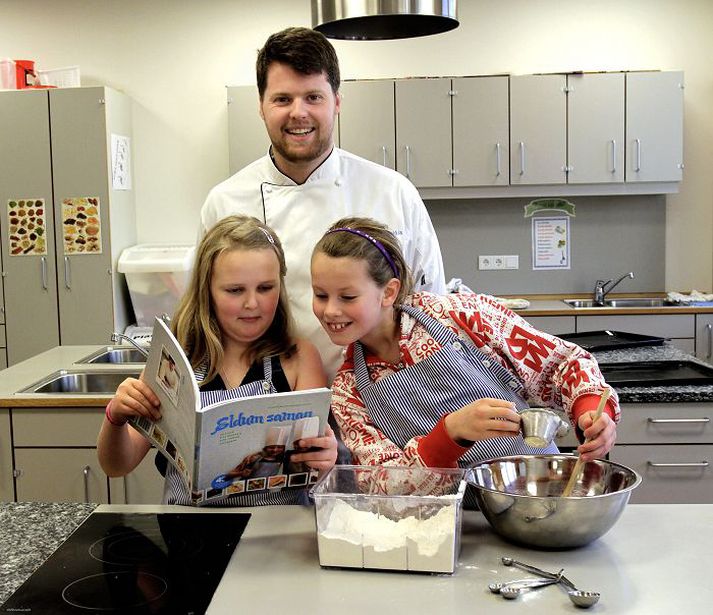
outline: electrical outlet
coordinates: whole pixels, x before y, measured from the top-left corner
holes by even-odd
[[[494,269],[494,257],[486,255],[479,255],[478,266],[479,270],[490,270]]]
[[[519,255],[479,255],[478,266],[479,270],[496,270],[519,269]]]

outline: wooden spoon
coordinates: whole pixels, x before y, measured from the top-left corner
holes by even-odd
[[[580,456],[578,456],[575,466],[565,487],[562,494],[562,497],[569,497],[576,483],[583,468],[584,463],[582,461]],[[605,389],[601,397],[593,419],[593,423],[600,417],[607,401],[610,395],[610,389]],[[585,442],[589,441],[588,438]]]

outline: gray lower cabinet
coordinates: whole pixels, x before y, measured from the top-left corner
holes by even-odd
[[[94,448],[15,448],[17,501],[69,502],[84,502],[109,503],[109,498],[107,477],[102,471]]]
[[[700,359],[709,363],[713,363],[713,314],[697,314],[695,322],[695,356]]]
[[[156,451],[152,449],[135,469],[125,477],[109,479],[112,504],[160,504],[162,499],[164,484],[164,479],[156,469],[154,461]]]
[[[609,456],[611,460],[630,467],[638,472],[643,478],[642,485],[632,494],[631,503],[713,503],[713,404],[699,403],[667,404],[623,404],[622,409],[622,419],[618,428],[617,441]]]
[[[13,474],[12,452],[11,433],[11,426],[10,422],[9,409],[5,408],[0,408],[0,501],[14,501]]]
[[[7,411],[0,411],[0,499],[12,500],[12,455],[14,451],[14,468],[16,497],[17,501],[62,501],[107,503],[156,504],[161,502],[163,491],[163,479],[153,464],[155,454],[152,450],[137,468],[126,477],[108,479],[97,460],[96,441],[104,416],[103,408],[72,408],[52,407],[48,408],[19,408],[12,411],[12,427],[14,450],[11,450],[10,421]]]
[[[15,479],[16,497],[18,501],[65,501],[109,503],[108,479],[101,469],[96,454],[96,440],[103,418],[103,410],[99,408],[60,408],[21,408],[13,410],[12,421],[15,467]]]

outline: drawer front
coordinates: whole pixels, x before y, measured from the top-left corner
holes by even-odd
[[[643,482],[632,494],[630,503],[713,503],[713,445],[695,446],[665,445],[648,446],[640,445],[616,445],[610,453],[610,459],[633,469],[642,476]]]
[[[577,316],[577,332],[604,330],[613,330],[672,338],[693,338],[695,330],[695,314],[679,314],[677,315],[634,315],[630,316],[622,315],[598,316]]]
[[[94,408],[53,408],[44,410],[34,409],[13,409],[12,420],[15,447],[41,446],[46,447],[77,446],[96,446],[97,437],[104,417],[104,409]]]
[[[617,428],[617,444],[713,444],[713,404],[677,404],[623,404],[621,410],[621,420]]]

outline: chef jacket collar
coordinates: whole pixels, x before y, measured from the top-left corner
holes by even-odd
[[[311,174],[303,184],[307,184],[325,178],[337,177],[339,169],[339,159],[337,153],[337,149],[333,144],[332,149],[329,155]],[[271,164],[269,168],[269,183],[277,185],[288,186],[293,186],[298,184],[279,170],[272,155],[272,146],[270,146],[269,153]]]

